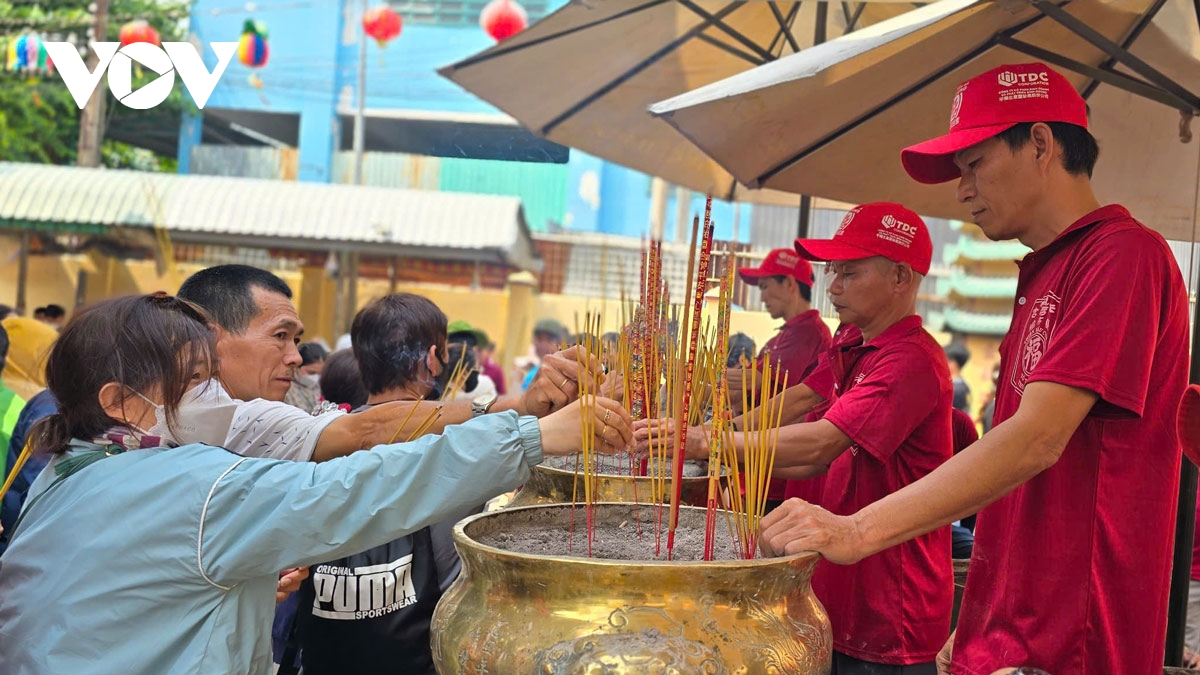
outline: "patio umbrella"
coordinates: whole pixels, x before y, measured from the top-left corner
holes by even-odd
[[[1095,182],[1101,201],[1119,201],[1170,239],[1193,239],[1200,142],[1181,143],[1181,132],[1200,107],[1200,27],[1192,0],[1067,1],[1059,4],[1039,1],[944,0],[660,103],[651,108],[746,185],[831,198],[856,204],[884,199],[902,202],[924,215],[957,219],[970,216],[947,187],[920,185],[908,177],[897,158],[902,147],[945,133],[951,100],[960,81],[1005,63],[1042,60],[1060,69],[1089,99],[1092,131],[1102,147]]]
[[[1092,130],[1102,150],[1094,181],[1100,201],[1125,203],[1138,218],[1171,239],[1195,242],[1200,172],[1200,143],[1191,139],[1190,123],[1200,107],[1200,1],[1191,0],[1132,0],[1117,2],[1094,0],[944,0],[651,107],[660,114],[744,184],[858,202],[897,200],[926,215],[961,219],[970,216],[949,185],[920,185],[907,176],[898,160],[901,148],[945,133],[950,105],[959,82],[1005,63],[1040,60],[1058,67],[1089,100]],[[1167,640],[1168,663],[1178,665],[1182,651],[1196,498],[1196,466],[1185,461],[1182,469]],[[1197,326],[1193,326],[1192,383],[1200,381]]]
[[[772,61],[818,42],[899,14],[915,6],[907,2],[759,2],[700,0],[589,0],[570,3],[509,40],[438,72],[505,112],[538,135],[696,191],[710,193],[719,198],[794,205],[797,197],[766,191],[745,191],[724,169],[665,124],[646,113],[650,104]]]

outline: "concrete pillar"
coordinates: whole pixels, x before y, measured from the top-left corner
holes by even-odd
[[[660,241],[664,235],[664,229],[667,210],[668,194],[668,185],[662,178],[654,177],[651,184],[651,197],[649,218],[651,237]]]
[[[677,187],[676,192],[676,209],[675,226],[676,230],[675,239],[676,243],[687,242],[690,235],[691,217],[691,191],[685,188]]]
[[[534,315],[534,294],[537,283],[536,278],[528,272],[519,272],[510,275],[507,280],[508,308],[504,323],[506,327],[502,343],[499,348],[498,360],[508,379],[511,393],[519,391],[520,380],[512,378],[513,368],[513,359],[526,353],[530,344],[533,326],[536,319]]]
[[[335,284],[328,276],[323,266],[300,267],[301,279],[297,290],[298,299],[297,308],[301,319],[305,326],[305,339],[323,337],[331,347],[335,345],[338,335],[334,334],[333,319],[333,292]]]

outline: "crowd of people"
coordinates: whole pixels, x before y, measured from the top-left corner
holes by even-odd
[[[0,564],[0,673],[90,672],[107,663],[132,673],[339,673],[434,672],[429,642],[433,607],[460,571],[449,528],[497,494],[517,488],[544,456],[575,452],[583,428],[594,429],[598,449],[644,451],[649,438],[677,433],[670,419],[631,420],[605,362],[579,347],[560,322],[545,318],[533,326],[534,363],[512,392],[487,334],[418,295],[396,292],[361,308],[337,350],[304,338],[289,286],[269,271],[227,264],[197,272],[172,296],[162,293],[109,299],[79,310],[63,327],[10,315],[2,321],[0,413],[14,486],[4,498]],[[934,252],[922,217],[898,203],[876,202],[852,208],[831,240],[803,239],[739,273],[783,326],[759,353],[745,335],[731,339],[725,381],[751,400],[730,422],[737,431],[763,402],[752,373],[769,359],[796,383],[785,391],[762,555],[820,552],[812,588],[829,613],[835,675],[997,675],[1027,668],[1055,675],[1156,675],[1162,669],[1180,452],[1175,415],[1187,381],[1188,307],[1181,274],[1165,241],[1118,205],[1101,206],[1089,181],[1099,150],[1087,129],[1086,104],[1067,80],[1043,64],[1006,65],[962,83],[953,101],[950,133],[904,150],[900,161],[913,180],[934,184],[957,180],[957,196],[986,235],[1028,245],[983,436],[965,411],[971,400],[960,372],[971,355],[958,343],[943,348],[923,326],[915,304]],[[814,274],[810,261],[824,262],[839,327],[832,333],[811,305]],[[952,558],[970,555],[972,564],[954,633]],[[699,461],[710,456],[705,432],[689,431],[683,452]],[[1037,85],[1016,97],[1001,71]],[[572,405],[581,390],[601,392],[594,406]],[[12,472],[26,445],[32,458]]]

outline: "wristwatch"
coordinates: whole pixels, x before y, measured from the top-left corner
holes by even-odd
[[[493,392],[494,393],[482,394],[474,398],[471,404],[473,416],[476,417],[486,414],[498,398],[497,393]]]

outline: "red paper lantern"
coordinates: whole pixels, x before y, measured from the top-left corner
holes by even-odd
[[[399,36],[402,29],[402,18],[387,5],[380,5],[367,10],[363,17],[363,28],[366,34],[375,39],[381,48],[386,46],[387,42]]]
[[[121,47],[138,42],[145,42],[160,46],[160,37],[158,32],[145,20],[137,20],[126,23],[120,30],[119,37]]]
[[[529,23],[526,12],[522,6],[512,0],[493,0],[485,6],[480,15],[480,25],[486,33],[498,42],[505,40],[525,29]]]

